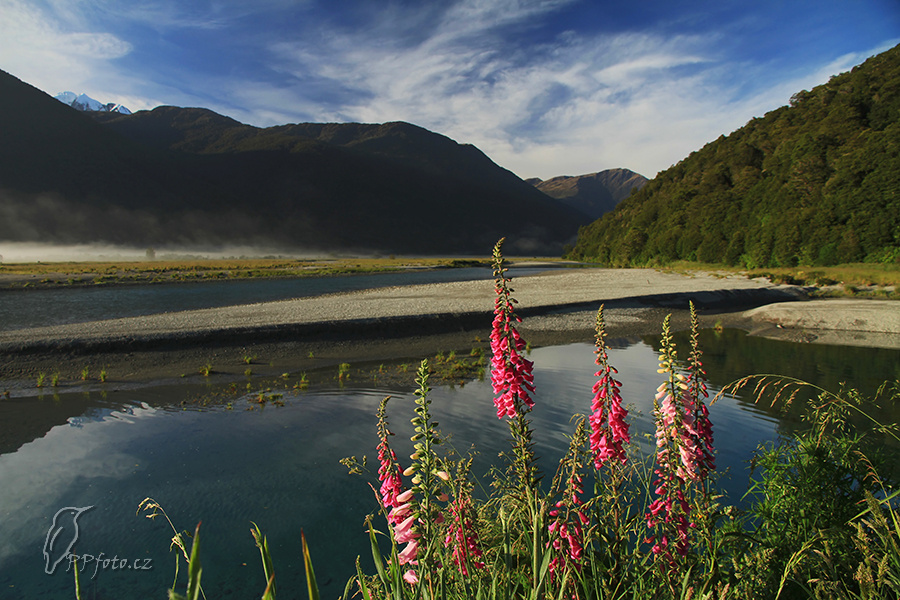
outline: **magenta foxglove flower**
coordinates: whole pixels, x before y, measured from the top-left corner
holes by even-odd
[[[471,503],[471,496],[463,495],[456,498],[449,508],[453,520],[449,526],[444,542],[447,547],[452,549],[453,562],[458,566],[463,576],[469,576],[468,564],[471,563],[477,569],[485,569],[485,564],[481,559],[482,551],[478,543],[477,536],[474,526],[474,516]]]
[[[533,362],[526,359],[521,354],[527,346],[513,323],[522,321],[514,312],[515,300],[510,296],[511,292],[500,252],[503,240],[500,240],[494,250],[494,266],[496,301],[490,343],[492,352],[491,367],[491,378],[498,418],[513,417],[529,411],[535,404],[530,395],[534,393]]]
[[[615,460],[625,464],[626,458],[624,445],[630,442],[629,427],[625,420],[628,413],[622,405],[622,399],[619,391],[621,383],[613,377],[617,370],[606,364],[605,350],[598,353],[597,363],[602,367],[594,375],[599,377],[593,388],[592,414],[589,419],[591,429],[590,440],[590,447],[593,454],[595,467],[600,468],[607,460]]]
[[[702,483],[714,466],[714,456],[712,442],[712,427],[703,398],[708,397],[698,344],[698,320],[692,304],[691,309],[691,352],[686,376],[676,372],[676,355],[669,331],[669,318],[664,321],[662,347],[659,373],[668,373],[668,380],[659,386],[654,405],[654,415],[656,422],[656,462],[654,486],[656,498],[650,506],[646,517],[647,527],[656,531],[648,539],[654,554],[664,556],[671,564],[675,564],[675,555],[685,556],[690,548],[689,532],[695,525],[690,522],[690,505],[686,499],[695,484]]]
[[[402,478],[395,454],[387,445],[387,441],[384,439],[378,447],[378,456],[380,463],[378,474],[381,485],[379,492],[381,496],[382,504],[389,512],[389,522],[394,509],[403,503],[397,499],[403,491]]]
[[[605,342],[605,327],[603,319],[603,305],[597,312],[596,325],[596,363],[600,369],[594,374],[598,379],[592,390],[594,396],[591,407],[592,413],[589,419],[591,432],[589,438],[590,448],[594,458],[594,466],[598,469],[609,460],[613,460],[626,463],[625,444],[630,443],[629,427],[625,420],[628,413],[623,407],[620,393],[621,383],[614,378],[618,371],[609,364],[607,348]]]
[[[589,520],[582,510],[580,496],[583,492],[582,478],[576,474],[569,482],[569,491],[571,495],[568,503],[564,500],[557,501],[554,509],[549,510],[549,516],[554,519],[548,527],[551,538],[550,544],[557,552],[550,562],[549,569],[552,578],[562,566],[564,561],[568,561],[580,572],[583,555],[583,528],[589,524]]]

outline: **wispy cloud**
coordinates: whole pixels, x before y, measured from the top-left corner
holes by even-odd
[[[514,165],[518,175],[548,177],[555,174],[589,172],[621,165],[650,174],[678,159],[703,139],[703,132],[718,131],[712,97],[723,97],[702,73],[723,67],[708,55],[709,38],[687,36],[665,37],[651,34],[589,35],[562,32],[552,42],[530,46],[496,34],[497,29],[532,20],[537,10],[554,11],[559,3],[523,6],[516,3],[520,11],[478,11],[476,6],[460,6],[433,25],[432,34],[415,45],[389,44],[358,31],[329,33],[326,44],[282,43],[271,45],[280,66],[300,75],[312,75],[353,87],[356,97],[320,112],[319,117],[367,121],[408,120],[464,142],[476,144],[502,165]]]
[[[19,0],[0,0],[0,55],[4,69],[39,87],[53,86],[55,81],[70,81],[77,83],[88,81],[94,74],[99,63],[125,56],[132,50],[132,45],[127,41],[105,31],[75,30],[64,28],[58,19],[52,18],[38,6]]]
[[[539,44],[524,43],[523,37],[504,35],[503,28],[528,26],[560,8],[563,3],[462,2],[428,23],[429,35],[413,43],[398,33],[409,30],[401,22],[393,34],[380,25],[373,32],[333,30],[321,32],[313,45],[300,40],[271,44],[276,66],[302,77],[312,76],[341,84],[351,91],[341,101],[310,108],[317,119],[375,121],[406,120],[478,146],[498,162],[524,177],[583,173],[621,166],[652,176],[723,133],[729,133],[753,117],[786,103],[793,91],[820,83],[861,57],[849,57],[820,67],[801,79],[780,80],[762,64],[744,64],[716,49],[728,31],[679,36],[656,31],[622,34],[559,32],[553,40]],[[408,14],[405,22],[421,22],[422,15]],[[742,71],[754,81],[735,76]]]
[[[96,89],[110,62],[128,55],[134,49],[131,43],[109,32],[92,28],[79,22],[73,17],[61,19],[40,5],[17,0],[0,0],[0,63],[0,68],[52,94],[63,91],[62,84],[78,92],[90,92]],[[117,97],[103,100],[122,102]]]
[[[208,0],[202,3],[154,0],[133,7],[111,0],[0,0],[0,67],[52,93],[73,87],[140,110],[161,103],[206,107],[258,126],[298,121],[408,121],[476,146],[521,177],[584,173],[624,166],[651,177],[707,142],[788,101],[792,93],[817,84],[893,43],[885,42],[875,49],[838,58],[796,60],[787,72],[783,55],[771,60],[747,55],[748,31],[767,31],[758,13],[745,12],[711,24],[700,11],[671,19],[646,20],[635,12],[635,26],[614,31],[571,19],[588,5],[577,0],[437,0],[341,3],[339,7],[310,0]]]

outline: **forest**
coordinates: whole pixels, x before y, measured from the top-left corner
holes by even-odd
[[[900,45],[810,90],[799,91],[786,105],[751,121],[730,135],[720,137],[666,170],[597,221],[581,228],[575,245],[566,256],[617,267],[659,265],[680,261],[724,264],[748,268],[834,265],[855,262],[900,263]]]

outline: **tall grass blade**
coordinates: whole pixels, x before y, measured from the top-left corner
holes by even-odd
[[[368,527],[373,560],[379,577],[386,588],[388,587],[388,578],[384,568],[380,550],[377,540],[375,530],[370,521],[368,521]]]
[[[251,533],[257,546],[260,550],[267,586],[266,590],[262,598],[264,600],[275,600],[276,590],[274,579],[274,567],[268,547],[267,543],[267,539],[261,532],[256,524],[251,522],[253,526]]]
[[[359,583],[360,589],[360,593],[363,599],[364,600],[371,600],[371,596],[368,590],[365,580],[365,576],[362,572],[358,557],[357,559],[356,565],[357,573],[357,579]]]
[[[308,592],[310,600],[319,600],[319,594],[312,563],[305,535],[301,529],[301,534],[302,550],[306,574]]]
[[[75,590],[76,600],[82,600],[81,592],[80,587],[79,575],[78,564],[77,565],[78,556],[73,554],[72,558],[74,566],[74,572]]]
[[[355,577],[350,577],[347,582],[344,589],[342,596],[341,595],[342,600],[346,600],[350,598],[351,594],[352,585],[355,580]],[[358,564],[357,567],[358,570]]]
[[[200,523],[198,523],[194,534],[188,568],[188,575],[187,594],[183,596],[174,591],[174,589],[170,590],[169,595],[170,600],[197,600],[201,597],[202,591],[200,584],[202,569],[199,554],[199,548],[200,544],[199,535]]]
[[[263,600],[268,600],[274,598],[274,573],[268,580],[266,588],[263,595]]]

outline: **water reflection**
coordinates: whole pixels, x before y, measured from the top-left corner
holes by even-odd
[[[324,596],[339,596],[359,554],[366,570],[372,571],[362,518],[376,507],[368,479],[348,475],[337,461],[348,455],[375,457],[375,412],[381,398],[390,393],[389,415],[396,451],[403,461],[409,455],[413,396],[408,390],[352,388],[302,393],[286,391],[284,407],[253,405],[249,397],[233,397],[233,411],[222,407],[202,411],[181,409],[178,399],[197,392],[182,385],[110,392],[106,399],[63,394],[59,402],[31,399],[30,408],[55,414],[45,430],[0,457],[0,585],[6,598],[71,598],[71,573],[44,574],[41,549],[54,512],[65,506],[95,506],[80,518],[82,534],[75,551],[153,560],[152,571],[101,572],[87,584],[87,597],[158,597],[171,583],[175,555],[167,552],[172,532],[162,519],[151,521],[135,514],[139,502],[150,495],[163,505],[179,529],[191,529],[202,519],[204,583],[208,598],[250,598],[265,588],[258,553],[248,532],[252,520],[267,534],[282,594],[300,595],[304,585],[299,540],[301,527],[310,542]],[[540,468],[549,478],[568,443],[572,414],[588,412],[595,370],[593,345],[586,343],[534,350],[537,396],[532,418]],[[509,446],[507,423],[496,419],[489,382],[475,382],[459,387],[436,387],[431,393],[433,416],[452,437],[449,445],[464,453],[474,444],[478,451],[475,473],[484,473]],[[776,439],[780,430],[796,427],[796,422],[741,398],[724,397],[711,408],[723,485],[733,501],[746,490],[748,460],[759,443]],[[793,346],[726,332],[719,337],[704,332],[705,363],[714,389],[757,369],[781,365],[788,372],[807,372],[785,361],[796,359]],[[618,342],[609,359],[619,370],[634,437],[643,450],[650,452],[652,398],[659,381],[654,338]],[[854,354],[858,349],[841,349],[843,360],[864,360],[858,372],[868,373],[873,364],[896,364],[897,351]],[[3,412],[4,431],[32,418],[26,410]],[[821,352],[813,347],[816,372],[830,372]],[[745,369],[729,357],[729,351],[749,358]],[[750,360],[764,350],[771,365]]]

